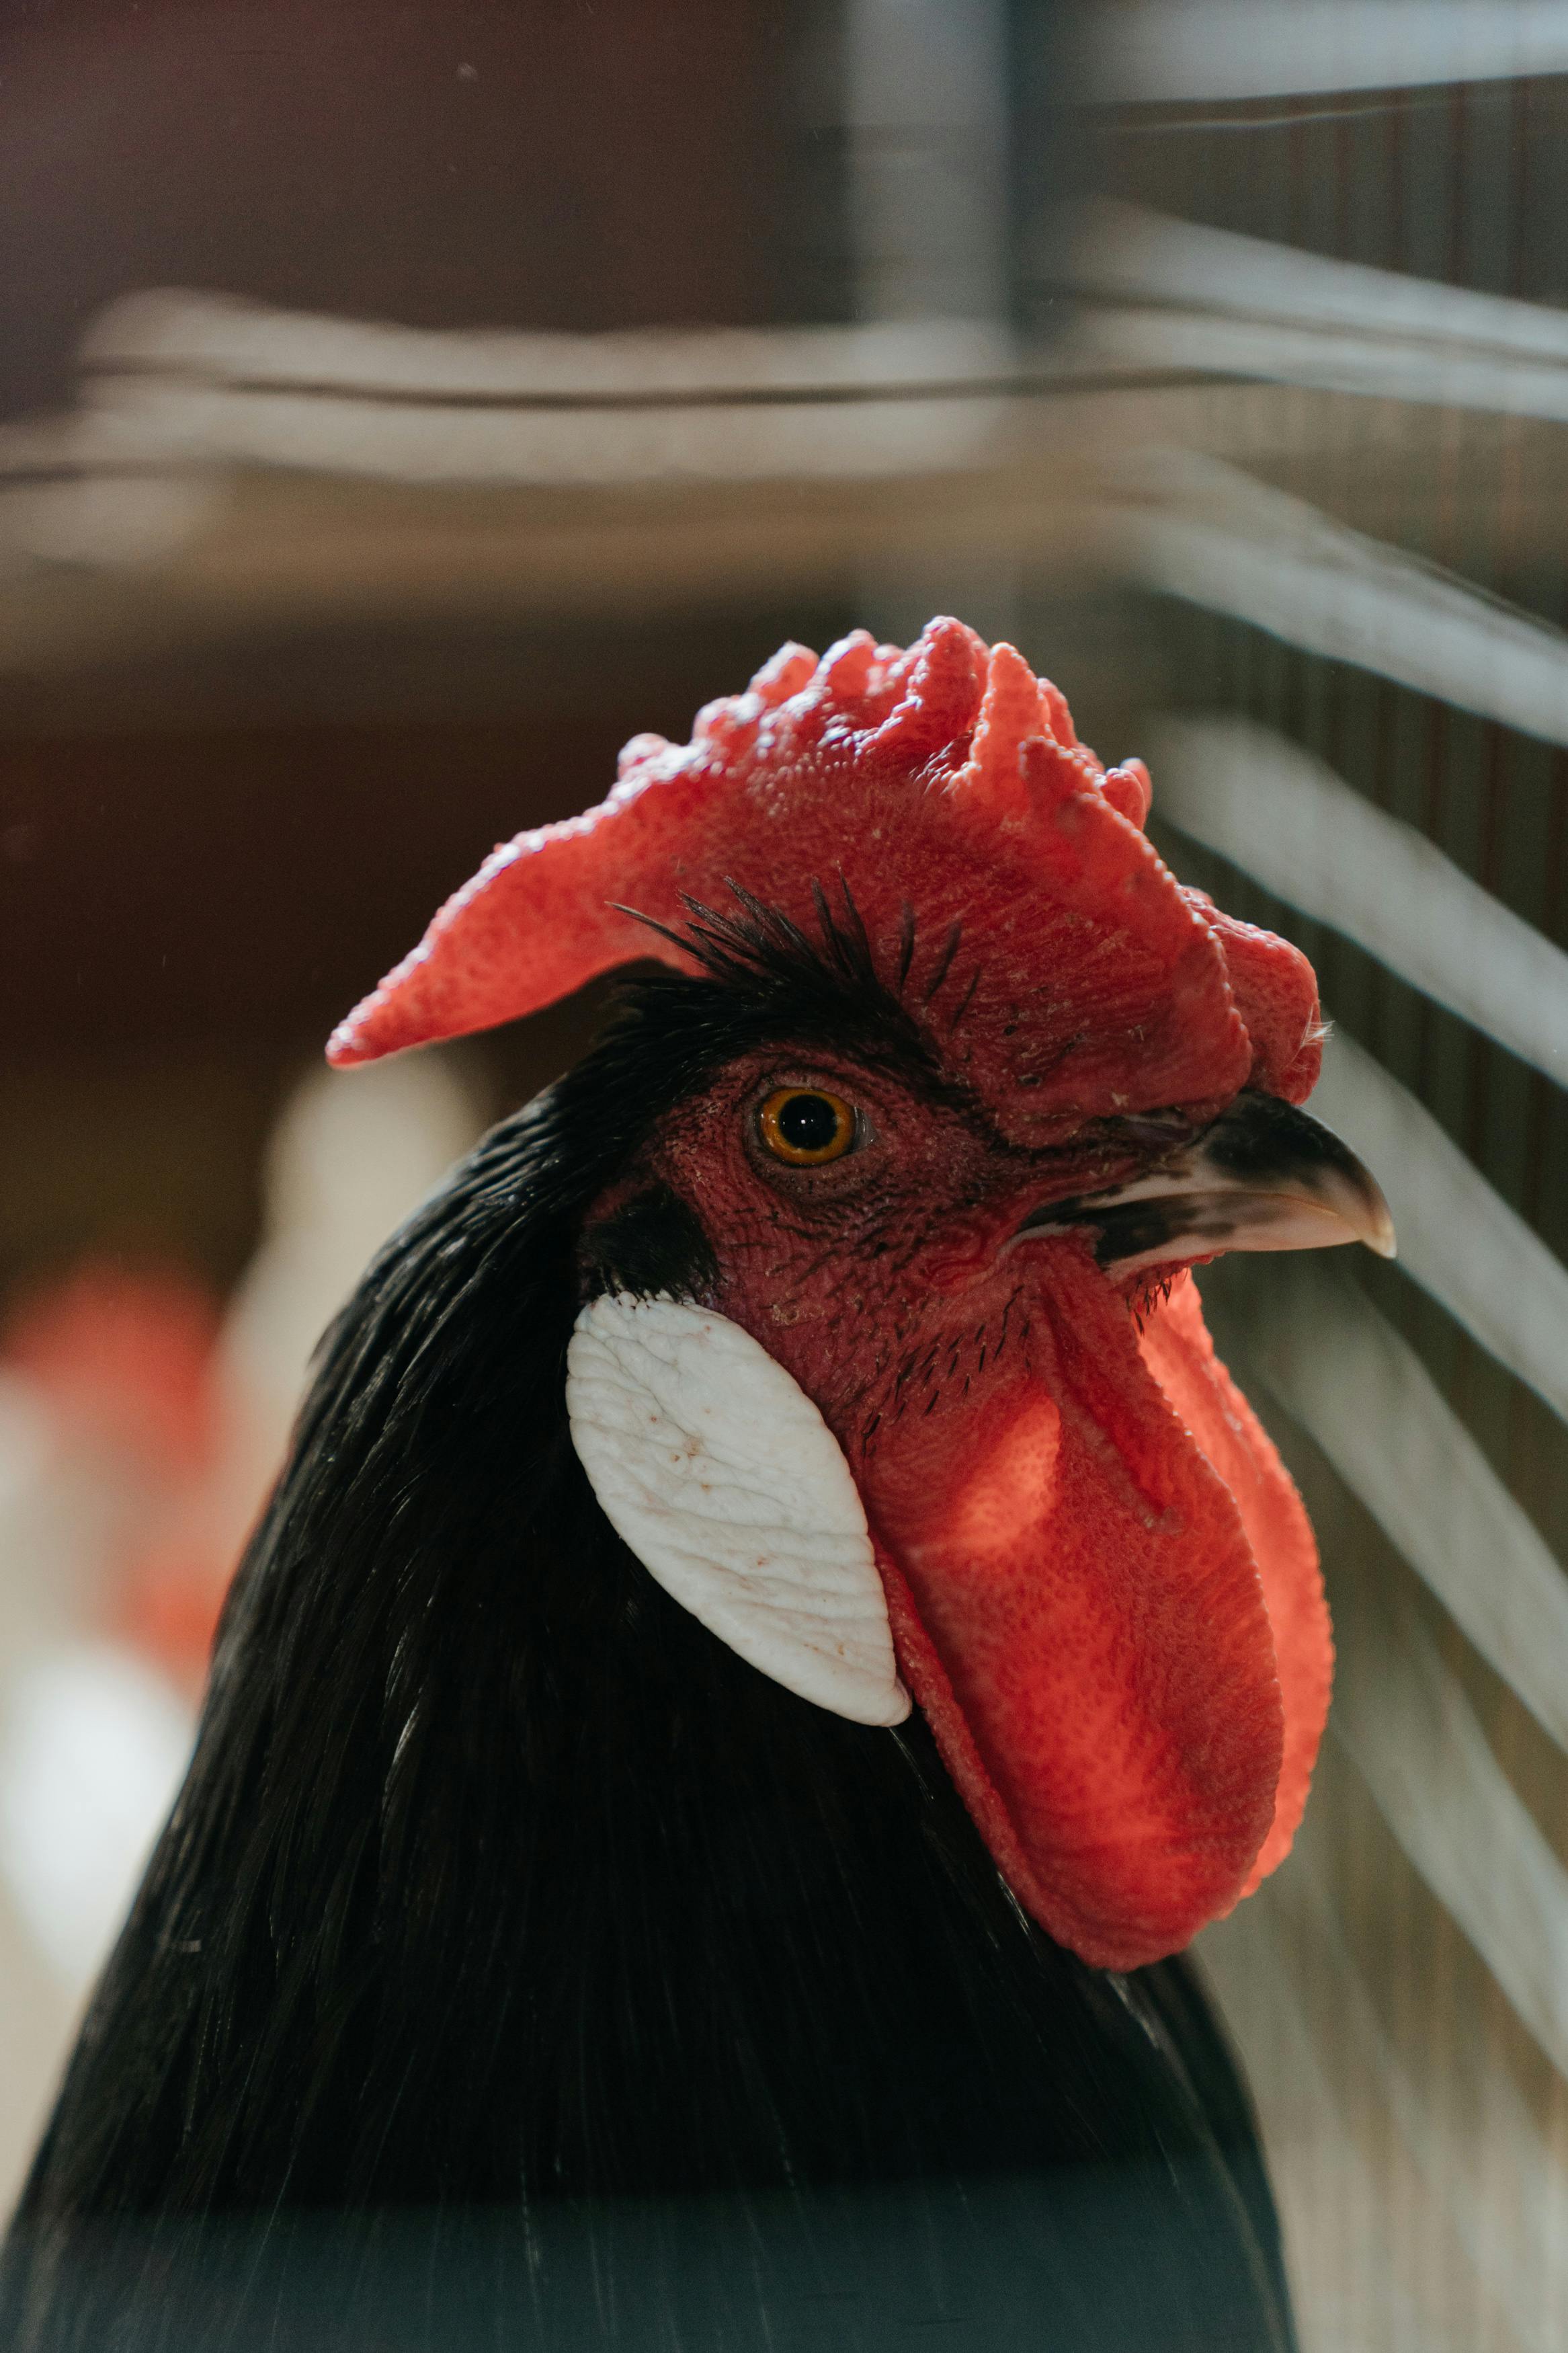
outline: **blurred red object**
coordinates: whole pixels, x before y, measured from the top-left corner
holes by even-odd
[[[105,1262],[86,1262],[57,1280],[26,1292],[0,1324],[0,1360],[35,1385],[72,1438],[97,1447],[113,1448],[168,1477],[188,1475],[207,1465],[216,1442],[216,1419],[211,1376],[219,1321],[217,1300],[193,1278],[176,1270],[136,1271]]]
[[[87,1262],[23,1295],[0,1325],[0,1365],[27,1383],[49,1416],[67,1455],[110,1494],[99,1629],[131,1641],[186,1687],[200,1683],[232,1564],[229,1533],[211,1506],[226,1422],[216,1377],[219,1303],[205,1286],[177,1268],[132,1270],[107,1262]]]

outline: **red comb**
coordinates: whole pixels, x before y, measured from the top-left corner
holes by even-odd
[[[611,797],[580,818],[524,833],[499,849],[437,915],[422,943],[334,1032],[328,1056],[340,1065],[485,1029],[538,1009],[607,970],[649,954],[687,965],[682,951],[636,919],[680,927],[690,899],[722,906],[736,883],[811,929],[814,886],[848,889],[884,972],[896,974],[910,913],[916,928],[906,997],[942,1051],[1015,1132],[1102,1113],[1222,1100],[1249,1082],[1300,1100],[1315,1078],[1316,993],[1309,965],[1285,943],[1220,916],[1199,893],[1183,893],[1142,833],[1150,782],[1140,761],[1108,772],[1075,735],[1065,699],[1005,643],[992,649],[956,619],[936,618],[906,653],[856,631],[822,658],[785,645],[742,693],[705,707],[686,746],[645,734],[626,744]]]

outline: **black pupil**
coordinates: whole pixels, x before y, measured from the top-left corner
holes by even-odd
[[[782,1139],[793,1149],[809,1152],[824,1151],[839,1139],[839,1115],[833,1103],[821,1094],[803,1093],[793,1094],[779,1109],[776,1124]]]

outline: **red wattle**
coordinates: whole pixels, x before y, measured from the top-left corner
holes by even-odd
[[[1304,1810],[1330,1702],[1334,1653],[1316,1546],[1303,1504],[1271,1440],[1216,1356],[1191,1274],[1183,1274],[1145,1325],[1142,1359],[1235,1499],[1258,1568],[1274,1641],[1284,1713],[1284,1753],[1271,1827],[1241,1893],[1249,1894],[1287,1855]]]
[[[1175,1951],[1240,1896],[1275,1817],[1285,1725],[1268,1615],[1239,1504],[1145,1363],[1126,1304],[1077,1241],[1020,1249],[984,1298],[966,1298],[965,1328],[921,1360],[860,1461],[859,1475],[875,1532],[892,1562],[889,1602],[901,1667],[983,1834],[1022,1902],[1057,1939],[1095,1965],[1128,1968]]]

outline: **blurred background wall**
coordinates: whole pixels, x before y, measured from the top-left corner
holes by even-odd
[[[857,622],[901,640],[943,608],[1021,645],[1106,757],[1151,756],[1157,839],[1184,878],[1308,947],[1337,1028],[1321,1102],[1384,1176],[1401,1227],[1401,1264],[1225,1266],[1205,1282],[1214,1323],[1303,1480],[1322,1538],[1342,1641],[1334,1730],[1299,1855],[1203,1949],[1254,2077],[1285,2209],[1309,2348],[1554,2348],[1568,2324],[1568,653],[1563,557],[1568,380],[1568,6],[1510,0],[837,0],[226,8],[57,3],[0,25],[0,2174],[16,2178],[73,2012],[180,1764],[211,1613],[284,1435],[311,1340],[378,1240],[489,1119],[533,1092],[590,1035],[604,992],[462,1049],[349,1078],[320,1073],[324,1035],[498,838],[601,798],[626,736],[689,726],[789,635],[820,647]]]

